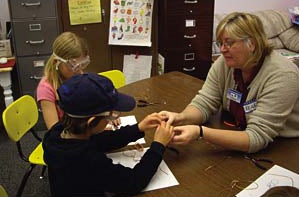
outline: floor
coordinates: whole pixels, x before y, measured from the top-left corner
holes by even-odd
[[[10,140],[5,132],[2,129],[0,132],[0,183],[6,190],[9,196],[15,196],[18,188],[26,170],[29,165],[25,162],[19,157],[15,143]],[[33,171],[26,184],[25,189],[23,193],[23,197],[46,197],[50,196],[49,184],[47,177],[47,173],[45,173],[46,177],[43,179],[38,179],[42,168],[38,165]],[[30,133],[24,137],[24,141],[22,144],[24,147],[26,153],[30,152],[38,143],[38,142]],[[45,134],[41,131],[38,135],[42,136]]]

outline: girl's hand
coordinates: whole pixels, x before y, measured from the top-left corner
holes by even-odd
[[[159,142],[165,146],[167,146],[167,145],[172,139],[174,135],[173,128],[173,126],[171,126],[164,121],[163,120],[156,130],[154,137],[154,141],[155,141]]]

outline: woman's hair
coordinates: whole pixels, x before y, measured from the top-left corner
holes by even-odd
[[[54,53],[58,56],[64,59],[69,60],[67,59],[77,58],[81,56],[85,56],[89,54],[87,43],[85,40],[74,33],[70,32],[65,32],[61,34],[55,39],[55,40],[52,46],[53,52]],[[63,80],[61,74],[57,71],[56,67],[56,63],[54,66],[54,58],[53,54],[52,54],[48,60],[46,65],[45,67],[44,74],[49,83],[53,85],[54,89],[56,89],[62,84]]]
[[[298,197],[299,195],[299,189],[295,187],[289,186],[275,186],[277,187],[273,187],[266,191],[261,197]]]
[[[77,118],[71,117],[65,113],[64,114],[62,120],[62,125],[64,126],[65,130],[66,131],[72,134],[80,134],[85,133],[87,129],[91,129],[97,126],[100,121],[105,117],[101,116],[96,116],[92,121],[88,123],[88,120],[92,117],[81,118]]]
[[[254,42],[255,46],[255,50],[250,58],[246,61],[245,67],[254,65],[264,56],[269,55],[273,48],[269,44],[261,20],[256,16],[252,14],[248,13],[233,12],[222,19],[217,27],[216,32],[216,37],[218,41],[221,41],[221,37],[224,32],[232,39],[240,40],[244,39],[247,43]]]

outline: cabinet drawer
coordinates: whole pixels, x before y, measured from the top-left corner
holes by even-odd
[[[21,87],[23,94],[27,92],[35,92],[38,84],[40,80],[43,75],[44,67],[49,57],[50,56],[42,56],[38,57],[21,57],[17,58],[17,63],[19,74],[19,79]]]
[[[183,72],[187,73],[190,72],[198,72],[199,67],[199,63],[198,56],[196,53],[191,51],[187,52],[186,52],[182,50],[174,50],[166,52],[165,62],[166,66],[165,70],[167,71],[165,72],[177,70]]]
[[[56,1],[54,0],[10,0],[9,3],[10,3],[11,15],[12,19],[35,18],[46,17],[55,17],[56,15]]]
[[[173,20],[169,20],[165,28],[168,30],[167,35],[166,45],[170,48],[184,47],[186,49],[193,45],[197,45],[203,47],[209,47],[210,43],[210,39],[211,41],[213,36],[208,33],[212,31],[212,26],[209,24],[205,25],[206,21],[204,17],[200,18],[196,17],[192,18],[188,17],[185,18],[183,17]],[[189,23],[194,23],[195,26],[189,26],[188,27]],[[198,25],[201,24],[200,26]]]
[[[185,73],[199,78],[204,79],[211,65],[211,61],[207,60],[204,59],[202,55],[198,51],[178,50],[169,50],[164,54],[165,60],[165,70],[166,72],[175,71],[180,71]]]
[[[56,37],[58,33],[58,29],[56,19],[49,19],[45,20],[37,20],[31,21],[13,22],[13,31],[15,42],[15,48],[17,56],[35,55],[46,54],[52,53],[52,44]]]
[[[184,15],[195,14],[199,14],[200,12],[200,1],[198,0],[166,0],[167,2],[167,14],[170,15]]]

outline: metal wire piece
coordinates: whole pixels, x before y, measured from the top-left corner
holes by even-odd
[[[272,164],[273,164],[273,161],[268,159],[262,158],[254,158],[248,155],[244,155],[244,158],[249,160],[253,163],[259,168],[263,170],[267,170],[268,168],[261,164],[261,162]]]

